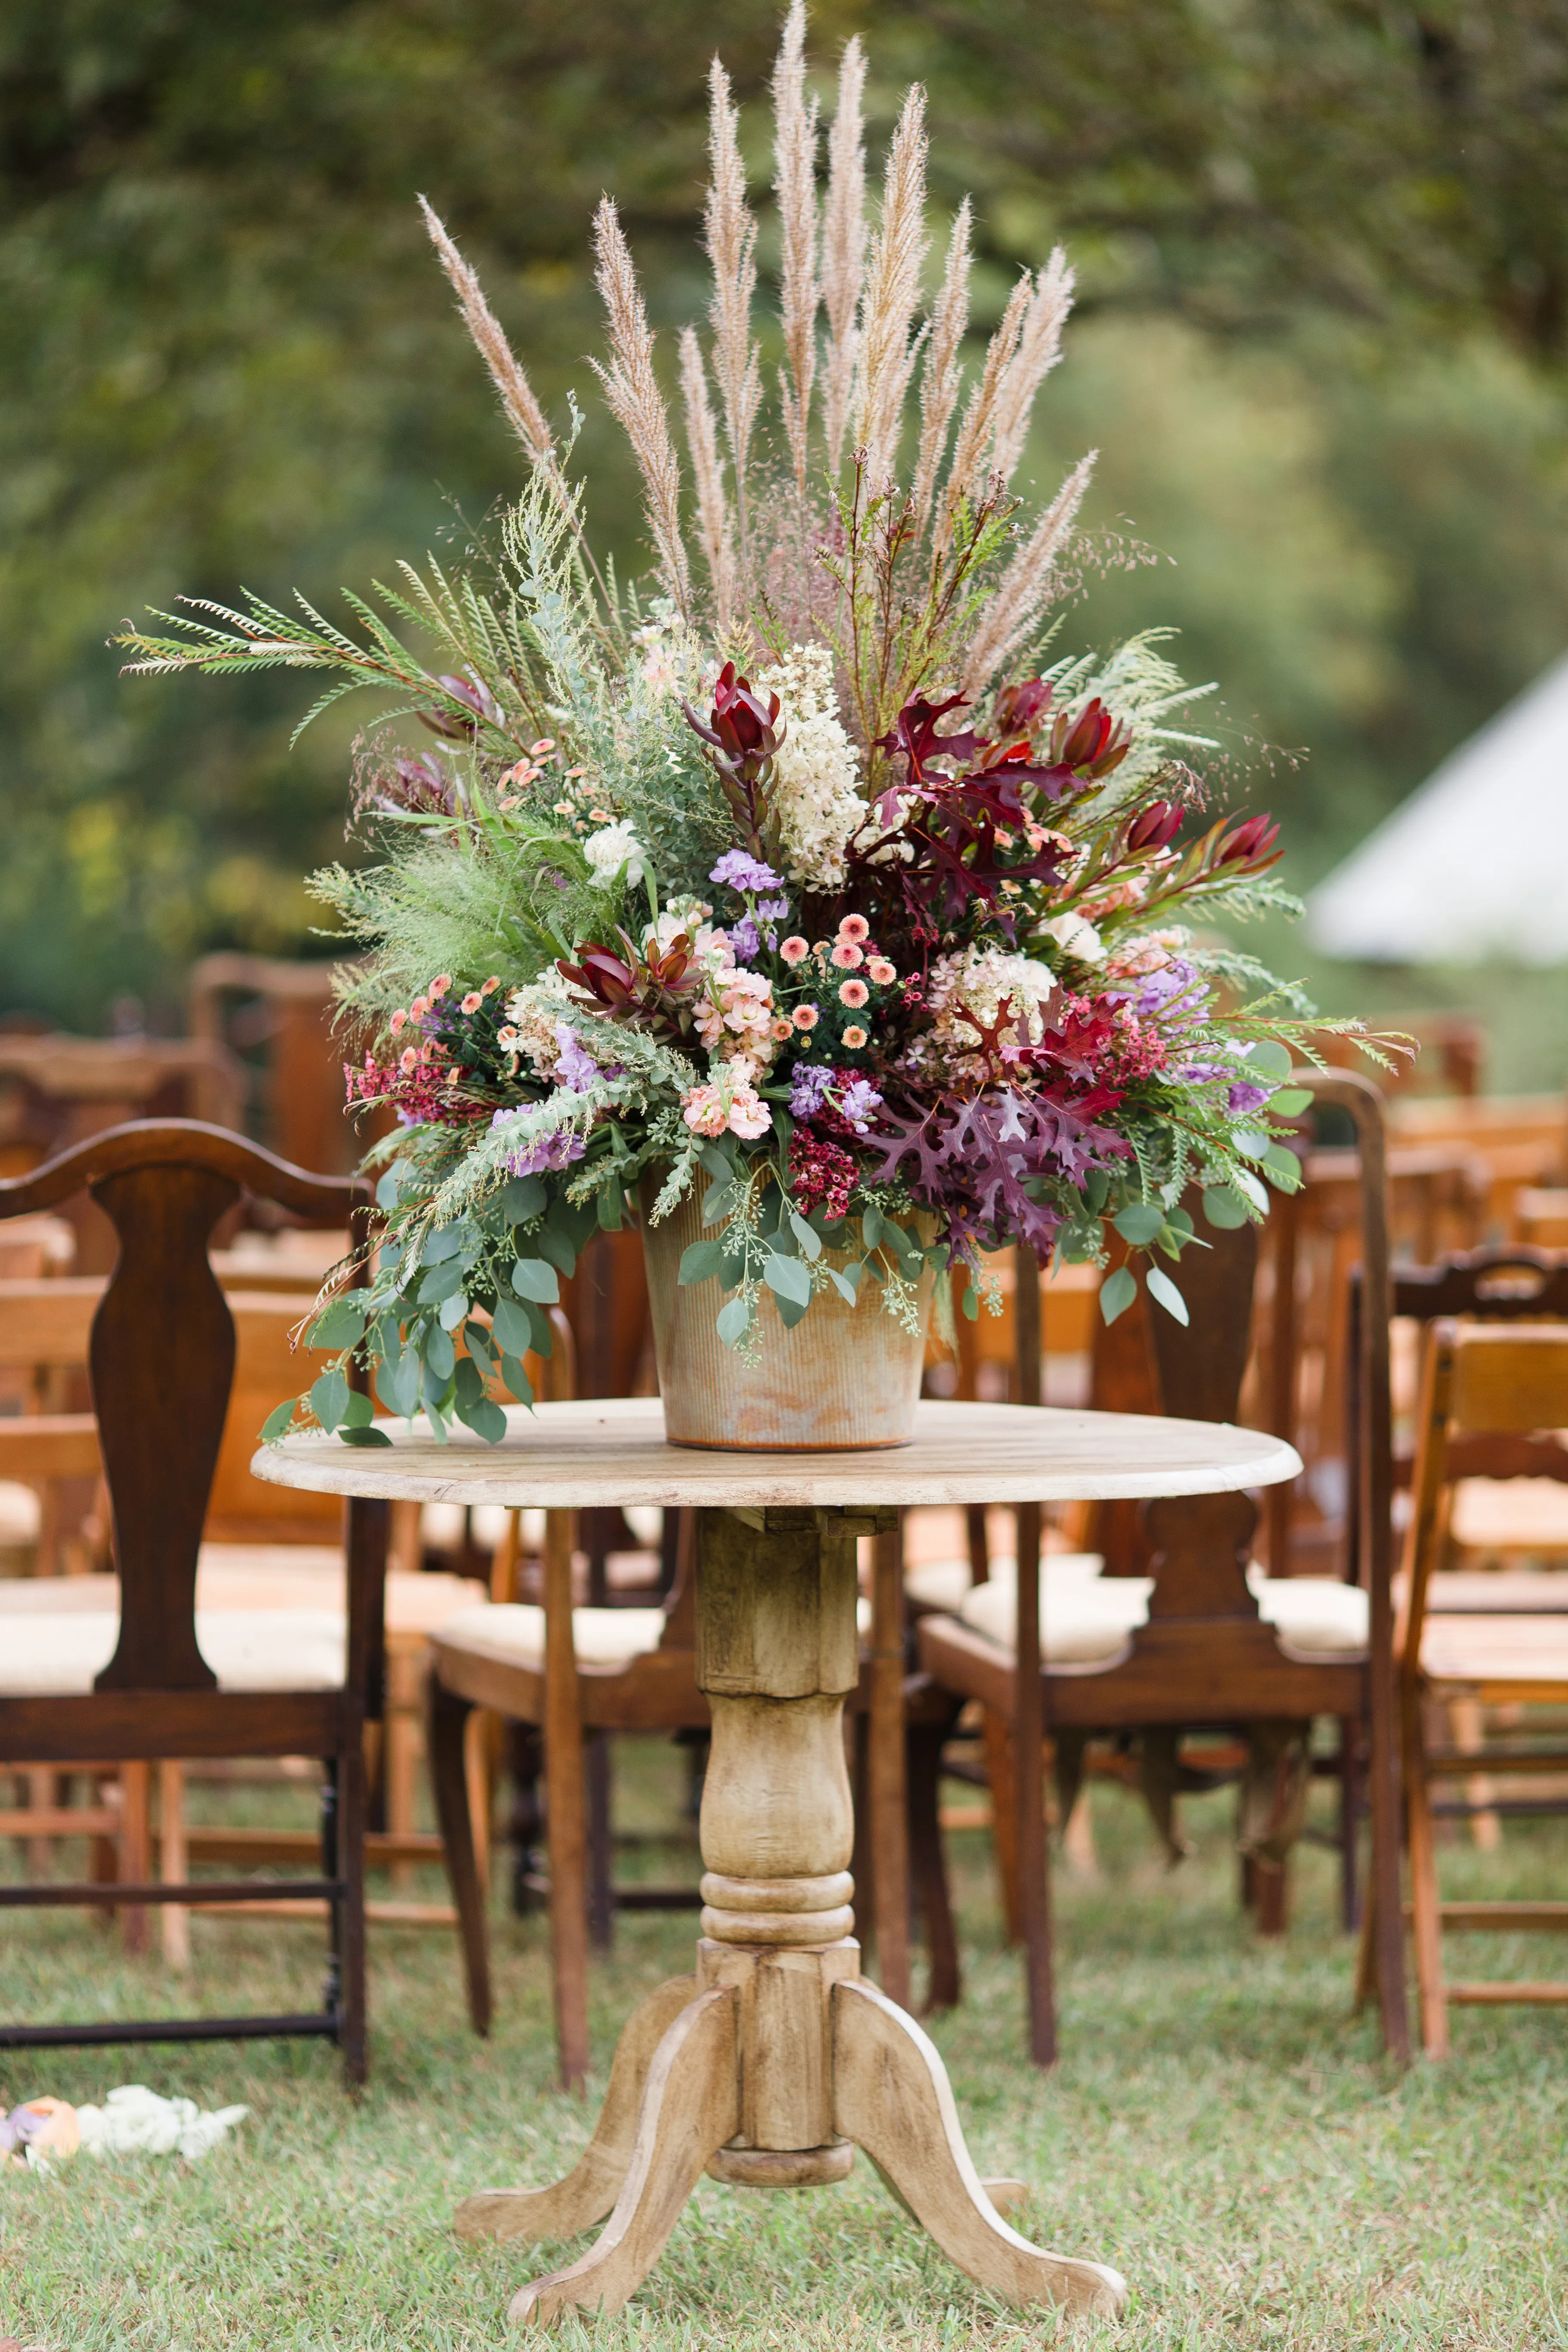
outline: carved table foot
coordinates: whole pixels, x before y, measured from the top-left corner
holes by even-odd
[[[645,2087],[656,2053],[668,2030],[697,1994],[696,1978],[689,1975],[668,1979],[641,2001],[625,2026],[615,2054],[605,2102],[591,2140],[573,2169],[558,2182],[540,2189],[515,2189],[477,2192],[459,2205],[454,2224],[458,2236],[473,2242],[486,2238],[531,2242],[573,2235],[603,2220],[613,2210],[632,2160]]]
[[[736,1993],[726,1986],[703,1992],[684,2008],[660,2041],[648,2072],[630,2163],[607,2225],[589,2252],[573,2265],[525,2286],[513,2299],[507,2316],[515,2323],[548,2324],[570,2305],[611,2315],[621,2310],[658,2261],[677,2219],[708,2162],[738,2127]]]
[[[894,2194],[956,2265],[979,2283],[1017,2305],[1049,2303],[1075,2311],[1116,2317],[1126,2305],[1126,2284],[1113,2268],[1036,2249],[998,2216],[968,2154],[944,2067],[937,2050],[918,2024],[873,1986],[848,1979],[833,1988],[834,2116],[837,2128],[865,2149]]]

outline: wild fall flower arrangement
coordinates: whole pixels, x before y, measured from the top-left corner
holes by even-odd
[[[467,264],[428,205],[430,234],[531,468],[493,559],[416,571],[351,604],[363,636],[262,604],[177,623],[178,637],[126,636],[141,670],[302,667],[340,673],[321,703],[372,684],[395,704],[360,746],[356,818],[376,857],[313,882],[366,954],[342,983],[357,1042],[351,1102],[394,1107],[398,1130],[374,1151],[387,1225],[374,1279],[328,1306],[312,1337],[371,1361],[384,1402],[498,1439],[505,1426],[493,1382],[527,1402],[524,1351],[550,1346],[546,1308],[595,1228],[616,1228],[639,1193],[657,1222],[701,1182],[707,1237],[685,1251],[681,1283],[711,1283],[721,1337],[745,1352],[772,1312],[792,1326],[826,1287],[911,1318],[923,1269],[968,1270],[962,1304],[975,1312],[986,1253],[1018,1243],[1041,1261],[1103,1259],[1110,1225],[1145,1263],[1149,1294],[1185,1319],[1166,1260],[1197,1239],[1180,1201],[1195,1180],[1215,1225],[1258,1217],[1300,1167],[1274,1124],[1306,1100],[1280,1089],[1307,1008],[1246,958],[1194,939],[1194,918],[1278,904],[1276,828],[1266,816],[1209,822],[1179,717],[1192,696],[1147,635],[1104,658],[1046,656],[1090,457],[1031,521],[1012,490],[1037,388],[1057,360],[1074,282],[1061,253],[1018,280],[965,398],[960,358],[969,318],[970,205],[960,206],[930,316],[918,321],[926,238],[923,93],[910,90],[890,147],[878,225],[866,222],[860,44],[845,48],[819,204],[817,103],[805,90],[803,0],[795,0],[773,76],[775,192],[783,236],[779,457],[757,455],[764,360],[753,330],[755,239],[725,70],[711,68],[710,341],[679,335],[689,503],[628,247],[608,197],[594,230],[611,356],[595,369],[639,464],[656,574],[641,594],[595,562],[569,461]],[[353,1443],[382,1442],[340,1368],[310,1392],[315,1416]],[[1101,1286],[1108,1317],[1135,1295],[1130,1264]],[[412,717],[435,740],[416,752],[388,731]],[[437,649],[427,667],[394,630],[399,623]],[[918,434],[901,448],[918,366]]]

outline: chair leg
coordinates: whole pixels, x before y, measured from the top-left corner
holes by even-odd
[[[58,1784],[59,1777],[51,1767],[28,1767],[18,1776],[25,1788],[24,1802],[30,1811],[42,1811],[54,1810],[59,1803]],[[27,1878],[41,1883],[50,1876],[52,1865],[52,1841],[47,1837],[35,1837],[26,1841],[26,1866]]]
[[[513,1850],[510,1875],[510,1897],[513,1915],[522,1918],[537,1907],[539,1897],[528,1882],[541,1874],[539,1849],[544,1826],[540,1788],[542,1768],[542,1737],[539,1726],[519,1722],[509,1725],[507,1747],[513,1790],[507,1834]]]
[[[338,1760],[337,1844],[339,1867],[346,1887],[339,1910],[341,1921],[342,2044],[346,2082],[356,2086],[363,2084],[368,2074],[365,1887],[365,1851],[367,1793],[363,1748],[357,1743]]]
[[[961,1996],[961,1962],[948,1886],[940,1822],[941,1757],[946,1733],[942,1725],[911,1724],[908,1729],[906,1774],[908,1832],[911,1875],[924,1923],[929,1970],[924,2012],[932,2013],[955,2007]]]
[[[1446,2058],[1450,2049],[1441,1948],[1441,1919],[1436,1877],[1434,1828],[1419,1727],[1406,1745],[1406,1793],[1414,1938],[1423,2045],[1428,2057]]]
[[[150,1792],[150,1764],[136,1759],[121,1765],[121,1877],[145,1885],[151,1874]],[[149,1927],[145,1906],[132,1906],[120,1912],[122,1939],[127,1953],[141,1955],[148,1949]]]
[[[1345,1933],[1354,1933],[1360,1924],[1362,1908],[1358,1875],[1358,1834],[1362,1803],[1363,1777],[1362,1727],[1358,1717],[1350,1717],[1341,1719],[1339,1754],[1340,1790],[1339,1829],[1342,1921]]]
[[[468,1702],[445,1689],[437,1674],[431,1674],[428,1691],[428,1731],[430,1767],[438,1822],[444,1844],[446,1868],[458,1917],[470,2019],[476,2033],[488,2034],[492,2016],[484,1884],[478,1870],[471,1822],[466,1758],[466,1731],[472,1713]]]
[[[167,1759],[159,1764],[159,1877],[164,1885],[183,1884],[188,1876],[184,1811],[185,1779],[184,1763]],[[161,1927],[163,1958],[170,1967],[182,1969],[190,1965],[190,1915],[183,1906],[168,1904],[161,1906]]]
[[[1287,1931],[1289,1912],[1289,1865],[1287,1862],[1274,1863],[1258,1858],[1254,1864],[1255,1918],[1258,1935],[1267,1937],[1282,1937]]]
[[[589,1932],[594,1950],[604,1955],[613,1950],[615,1927],[611,1804],[611,1750],[608,1732],[598,1728],[584,1734],[583,1761],[586,1798],[587,1832],[587,1893]]]
[[[1016,1792],[1011,1735],[1005,1719],[989,1706],[983,1709],[983,1733],[987,1775],[992,1799],[993,1837],[1008,1947],[1016,1947],[1021,1941],[1022,1930],[1016,1855]]]
[[[473,1838],[476,1872],[479,1885],[488,1896],[491,1882],[491,1832],[495,1770],[493,1766],[502,1721],[491,1709],[473,1709],[466,1727],[464,1753],[468,1816]]]

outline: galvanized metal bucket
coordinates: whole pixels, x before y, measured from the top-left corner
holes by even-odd
[[[911,1334],[884,1307],[879,1286],[865,1278],[858,1305],[850,1308],[833,1289],[816,1295],[802,1321],[786,1330],[770,1291],[759,1302],[754,1360],[749,1363],[720,1339],[713,1326],[723,1297],[716,1279],[682,1288],[677,1280],[682,1254],[690,1244],[716,1234],[700,1223],[700,1186],[658,1225],[648,1222],[658,1182],[647,1180],[643,1188],[643,1242],[667,1437],[671,1443],[696,1447],[741,1450],[858,1450],[902,1445],[912,1440],[935,1274],[928,1267],[919,1286],[920,1329]],[[827,1262],[841,1267],[849,1261],[845,1253],[827,1253]]]

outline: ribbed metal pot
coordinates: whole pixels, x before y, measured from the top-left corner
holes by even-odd
[[[858,1306],[850,1307],[832,1290],[816,1295],[802,1321],[786,1330],[770,1291],[761,1296],[755,1359],[748,1363],[720,1339],[714,1327],[722,1297],[716,1280],[682,1288],[677,1281],[682,1253],[691,1244],[717,1234],[700,1223],[701,1185],[658,1225],[648,1222],[658,1182],[649,1180],[643,1188],[643,1241],[667,1437],[676,1444],[732,1450],[857,1450],[902,1445],[912,1439],[935,1275],[928,1266],[920,1284],[921,1330],[911,1335],[883,1307],[879,1286],[867,1276]],[[828,1252],[827,1262],[842,1268],[849,1255]]]

